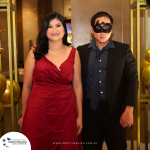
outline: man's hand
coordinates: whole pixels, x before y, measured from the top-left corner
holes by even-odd
[[[121,116],[120,118],[120,122],[121,126],[125,128],[126,127],[131,127],[133,124],[133,111],[134,107],[130,106],[126,106],[126,108],[124,112]]]

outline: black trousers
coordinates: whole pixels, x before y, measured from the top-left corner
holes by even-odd
[[[127,146],[125,138],[126,133],[126,129],[121,126],[119,122],[114,121],[111,116],[109,111],[108,104],[107,102],[100,102],[99,107],[96,111],[93,111],[90,106],[90,100],[87,99],[83,107],[83,129],[81,134],[82,136],[83,150],[102,150],[103,141],[105,140],[108,150],[126,150],[127,148]]]

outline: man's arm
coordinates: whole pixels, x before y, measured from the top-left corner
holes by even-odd
[[[126,95],[126,99],[125,103],[126,107],[124,112],[121,116],[120,120],[120,124],[124,127],[129,127],[133,125],[133,111],[135,106],[136,108],[137,97],[138,85],[139,87],[138,76],[137,67],[135,59],[131,52],[130,47],[129,47],[126,53],[126,58],[124,71],[126,79],[126,88],[127,92]]]

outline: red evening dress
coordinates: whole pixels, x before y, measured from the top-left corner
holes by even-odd
[[[33,84],[31,92],[28,98],[21,132],[28,138],[31,144],[31,150],[82,150],[81,141],[80,136],[77,136],[77,126],[76,122],[77,114],[76,97],[73,89],[71,83],[74,73],[74,62],[76,50],[77,49],[73,48],[72,49],[67,59],[63,62],[59,68],[44,56],[42,56],[40,60],[35,61],[35,68],[33,74]]]

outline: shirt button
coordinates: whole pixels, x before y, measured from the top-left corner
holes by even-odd
[[[98,82],[101,83],[101,81]]]
[[[101,94],[103,93],[102,91]]]
[[[101,70],[98,71],[101,72]]]

